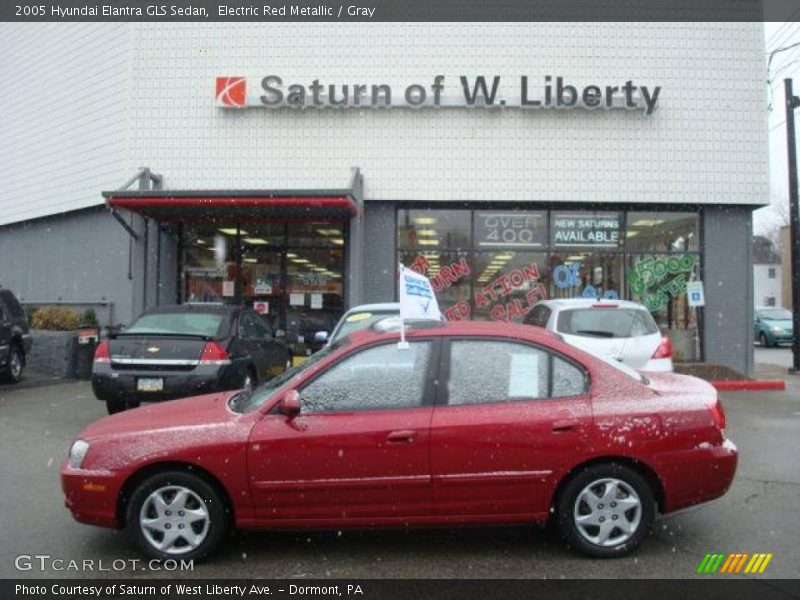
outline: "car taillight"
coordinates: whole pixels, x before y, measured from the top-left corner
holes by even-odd
[[[718,397],[715,402],[711,405],[710,410],[715,426],[722,431],[726,428],[726,417],[724,411]]]
[[[205,364],[226,364],[230,363],[230,359],[229,355],[224,348],[215,342],[208,342],[205,346],[201,354],[200,363]]]
[[[109,344],[108,340],[104,340],[97,346],[95,351],[94,358],[94,363],[111,363],[110,359]]]
[[[671,339],[667,336],[664,336],[653,354],[651,358],[656,359],[667,358],[671,358],[673,350],[672,349]]]

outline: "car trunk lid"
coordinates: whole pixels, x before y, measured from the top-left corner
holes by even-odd
[[[120,334],[109,341],[110,360],[112,368],[123,370],[127,369],[144,370],[192,370],[200,363],[206,346],[212,339],[208,336],[189,334]]]

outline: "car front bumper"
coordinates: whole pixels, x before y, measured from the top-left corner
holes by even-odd
[[[61,483],[65,498],[65,505],[77,521],[88,524],[106,527],[119,527],[120,523],[117,517],[117,500],[122,484],[122,479],[118,474],[106,471],[95,471],[70,468],[65,460],[61,468]]]

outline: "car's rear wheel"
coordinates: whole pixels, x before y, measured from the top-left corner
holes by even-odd
[[[24,353],[17,343],[13,343],[9,349],[8,361],[4,370],[0,372],[0,376],[4,381],[12,383],[18,383],[22,378],[25,362]]]
[[[557,505],[559,528],[568,545],[589,556],[601,558],[619,557],[629,553],[639,546],[648,535],[655,517],[656,505],[652,490],[643,476],[633,469],[613,462],[589,467],[574,475],[564,487]]]
[[[148,556],[158,559],[201,559],[213,551],[222,540],[228,528],[226,512],[221,496],[215,488],[202,478],[189,473],[171,471],[154,475],[143,482],[134,490],[127,508],[127,529],[135,541]]]

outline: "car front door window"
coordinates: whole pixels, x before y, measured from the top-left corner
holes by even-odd
[[[321,375],[301,390],[302,413],[313,413],[353,411],[420,407],[423,403],[432,342],[412,342],[407,349],[398,349],[397,344],[387,344],[367,349],[346,358]]]

